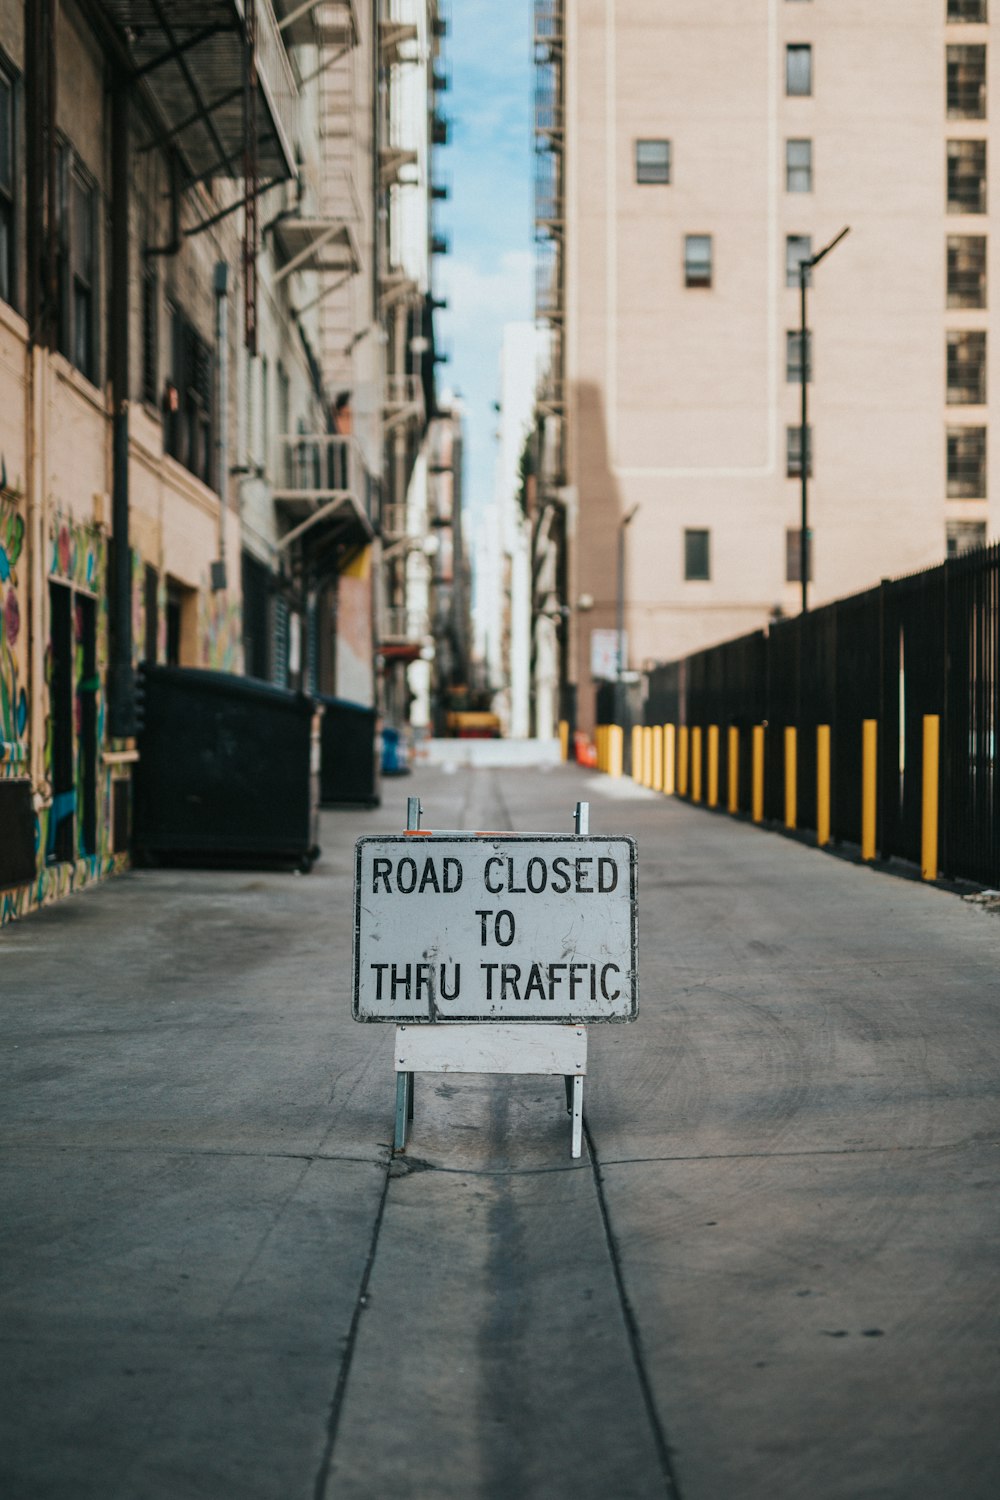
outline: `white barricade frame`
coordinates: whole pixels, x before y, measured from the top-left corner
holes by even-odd
[[[423,830],[421,800],[408,797],[405,835],[360,837],[356,845],[355,920],[353,963],[354,1018],[364,1023],[395,1023],[396,1093],[394,1153],[405,1151],[409,1122],[414,1116],[414,1074],[453,1072],[563,1076],[571,1122],[571,1156],[577,1159],[582,1153],[584,1079],[587,1072],[587,1024],[632,1022],[638,1014],[636,847],[633,839],[616,836],[600,840],[589,835],[589,803],[576,803],[573,835]],[[577,889],[601,899],[571,907],[561,901],[556,909],[574,920],[561,937],[564,959],[586,940],[606,961],[532,963],[526,989],[554,1004],[556,987],[572,988],[572,998],[560,996],[558,1004],[570,1014],[535,1013],[537,1001],[520,998],[521,963],[480,962],[491,1012],[482,1014],[487,997],[459,998],[459,962],[453,962],[453,994],[448,994],[446,964],[437,965],[442,943],[435,944],[434,920],[443,902],[412,903],[413,916],[430,924],[413,942],[426,942],[422,962],[385,962],[377,901],[371,908],[372,893],[391,894],[391,859],[375,859],[375,851],[408,845],[415,853],[434,850],[440,859],[429,871],[432,895],[458,892],[463,878],[462,866],[452,853],[450,873],[445,867],[443,850],[494,843],[493,879],[500,881],[507,850],[575,844],[585,839],[587,848],[605,852],[577,858]],[[514,944],[515,910],[501,909],[508,922],[490,927],[493,910],[476,908],[472,925],[485,949],[494,936],[509,953]],[[470,952],[468,893],[451,907],[465,923],[461,936],[448,939],[447,952]],[[534,943],[551,915],[552,902],[535,904]],[[528,889],[516,886],[510,865],[510,890],[523,897]],[[535,853],[536,879],[543,879],[541,855]],[[627,890],[617,885],[627,866]],[[397,903],[396,942],[401,924]]]

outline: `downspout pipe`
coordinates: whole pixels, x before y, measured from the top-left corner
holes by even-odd
[[[220,505],[219,512],[218,557],[211,570],[212,592],[224,591],[227,586],[226,547],[226,529],[229,483],[228,422],[229,353],[228,310],[229,265],[223,260],[218,260],[214,272],[216,364],[216,407],[215,422],[216,444],[216,474]]]
[[[129,224],[130,191],[129,150],[131,84],[123,71],[117,69],[111,96],[111,379],[113,420],[112,529],[112,568],[109,584],[110,648],[108,687],[109,699],[109,731],[113,738],[129,738],[136,732],[134,678],[132,663],[132,579],[129,502]]]

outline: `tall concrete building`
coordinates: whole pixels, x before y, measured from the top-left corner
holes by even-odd
[[[548,437],[541,487],[567,516],[571,617],[566,672],[578,688],[580,725],[593,724],[592,633],[618,629],[618,548],[624,549],[623,608],[628,667],[676,657],[801,608],[801,360],[799,266],[849,225],[850,233],[810,274],[806,342],[810,605],[929,564],[997,533],[1000,516],[1000,447],[989,439],[987,397],[998,379],[988,291],[1000,270],[991,220],[989,105],[1000,93],[986,0],[882,0],[877,6],[821,0],[606,0],[540,0],[536,7],[539,317],[553,330],[553,355],[540,391],[539,419]]]

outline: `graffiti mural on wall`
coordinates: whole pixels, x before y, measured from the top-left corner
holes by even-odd
[[[54,668],[48,600],[44,600],[46,631],[43,779],[35,788],[37,876],[33,884],[0,893],[0,924],[16,918],[126,866],[126,857],[112,852],[112,770],[102,762],[101,751],[106,745],[104,684],[108,657],[107,540],[96,527],[85,526],[57,513],[50,526],[46,551],[50,580],[73,588],[70,643],[73,699],[73,785],[61,798],[53,798],[55,730],[51,690]],[[95,777],[94,847],[86,849],[84,823],[79,811],[84,804],[88,769],[82,749],[86,703],[93,703],[92,728],[97,760],[88,772]],[[23,525],[18,529],[10,520],[11,507],[0,499],[0,543],[6,562],[0,561],[0,568],[16,581],[14,570],[23,545]],[[24,673],[12,651],[19,717],[23,716],[25,728],[19,738],[27,755],[28,704]],[[55,859],[57,820],[73,814],[72,859]],[[9,627],[5,616],[0,656],[0,724],[7,695],[5,647],[9,645]],[[93,631],[93,671],[86,661],[87,630]],[[23,640],[25,607],[19,599],[17,638]],[[5,591],[10,585],[0,581],[0,601],[6,609]],[[18,536],[17,556],[9,538]]]
[[[24,548],[25,521],[12,500],[0,495],[0,775],[23,774],[23,764],[27,754],[28,705],[26,683],[27,602],[18,567]]]
[[[199,592],[199,632],[201,661],[204,666],[213,670],[236,673],[242,671],[242,613],[240,603],[225,591],[214,592],[205,585]]]

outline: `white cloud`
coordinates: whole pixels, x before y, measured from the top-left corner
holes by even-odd
[[[454,386],[463,396],[466,410],[467,461],[466,476],[468,501],[473,510],[491,498],[493,483],[496,417],[492,407],[499,393],[499,362],[504,324],[533,318],[533,255],[530,249],[504,251],[491,266],[457,257],[441,270],[441,287],[449,302],[447,314],[439,315],[442,341],[452,351],[452,363],[442,369],[442,382]]]

